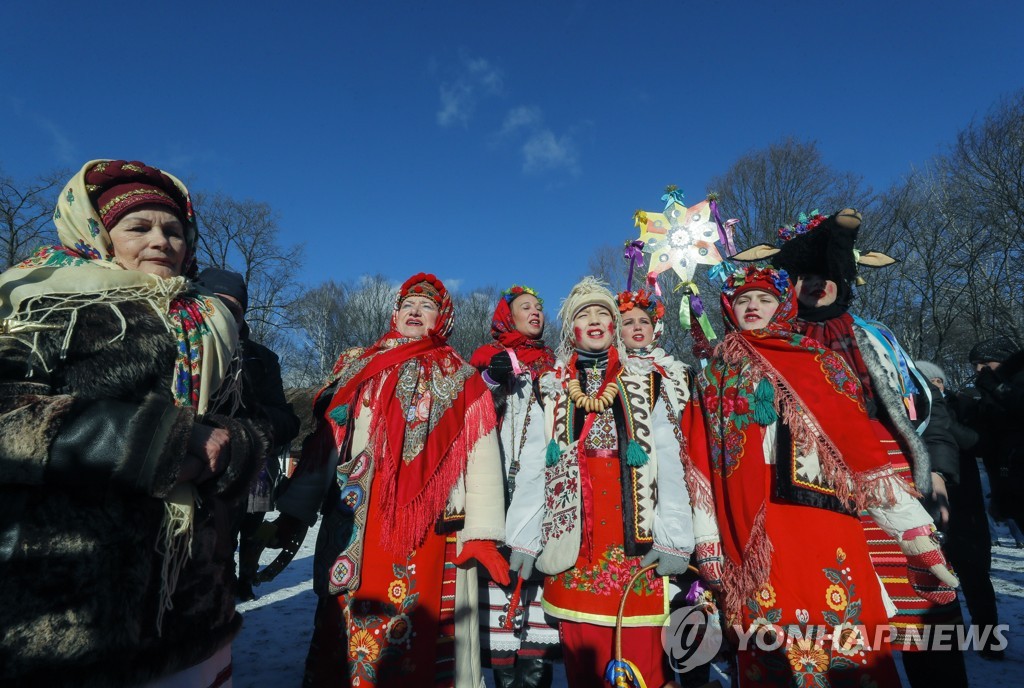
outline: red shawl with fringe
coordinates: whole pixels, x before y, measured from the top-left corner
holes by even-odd
[[[472,355],[470,364],[477,369],[482,369],[488,366],[494,355],[507,349],[513,350],[520,363],[530,370],[533,379],[537,379],[544,371],[552,367],[555,362],[554,354],[541,338],[531,339],[520,332],[516,328],[510,307],[505,297],[501,296],[492,317],[491,334],[495,342],[482,345]]]
[[[802,454],[816,448],[824,478],[835,489],[837,498],[854,510],[895,502],[893,474],[886,452],[876,439],[867,416],[860,382],[839,355],[795,331],[796,299],[790,287],[782,295],[780,306],[765,329],[740,332],[729,296],[722,294],[722,309],[729,330],[704,372],[703,397],[709,455],[696,464],[709,482],[726,561],[723,579],[727,610],[737,610],[756,587],[768,579],[773,548],[765,533],[765,503],[773,497],[767,493],[766,462],[763,447],[764,427],[777,420],[787,424]]]
[[[315,454],[325,454],[324,440],[342,447],[355,404],[368,397],[374,425],[370,431],[370,448],[375,464],[374,490],[379,490],[382,513],[377,515],[389,526],[381,530],[381,546],[402,557],[418,547],[444,511],[449,495],[459,476],[465,472],[469,454],[478,441],[497,427],[491,395],[481,377],[446,343],[453,324],[452,304],[446,291],[442,290],[437,324],[426,337],[411,340],[400,336],[396,328],[399,296],[388,333],[369,348],[355,356],[350,353],[341,355],[327,386],[318,395],[314,408],[323,408],[321,396],[336,384],[340,385],[327,404],[316,433],[318,437],[304,447],[304,456],[313,446]]]

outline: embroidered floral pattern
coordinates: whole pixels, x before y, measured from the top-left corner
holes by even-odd
[[[714,368],[715,375],[708,378],[721,380],[720,385],[709,382],[704,385],[705,405],[705,412],[713,419],[714,439],[711,443],[711,464],[714,470],[728,477],[736,470],[743,455],[746,440],[745,431],[753,421],[754,388],[749,385],[742,385],[739,371],[725,365],[719,360],[715,360],[708,366]]]
[[[776,601],[776,594],[774,589],[771,584],[766,582],[759,587],[754,593],[754,597],[760,607],[767,609],[773,607]]]
[[[820,612],[825,625],[810,625],[810,612],[805,609],[795,609],[798,623],[778,629],[785,632],[786,643],[775,652],[753,651],[754,661],[746,670],[746,677],[753,681],[798,686],[831,686],[830,680],[849,671],[863,668],[865,654],[870,651],[860,617],[862,603],[857,597],[851,569],[842,567],[846,559],[846,553],[839,547],[836,552],[836,568],[827,567],[822,571],[829,584],[823,596],[828,608]],[[761,633],[760,627],[775,627],[782,619],[782,608],[775,607],[776,595],[770,583],[765,582],[746,603],[751,628]],[[859,677],[860,685],[868,686],[874,683],[868,674]]]
[[[356,601],[348,611],[349,624],[349,673],[351,685],[359,685],[364,679],[376,685],[379,681],[378,670],[385,663],[388,667],[389,675],[396,672],[400,675],[410,675],[417,669],[411,662],[403,661],[403,655],[411,645],[413,630],[411,619],[419,600],[419,592],[413,592],[416,586],[414,564],[403,565],[394,564],[393,569],[394,581],[389,585],[388,592],[389,603],[378,601]]]
[[[569,590],[579,590],[602,595],[621,597],[630,578],[642,568],[639,557],[626,557],[622,546],[611,545],[601,554],[594,565],[586,568],[572,568],[560,575],[562,584]],[[631,589],[632,593],[643,596],[658,595],[662,593],[664,581],[649,570],[645,575],[638,579]]]
[[[388,596],[390,601],[394,604],[400,604],[405,599],[407,592],[407,586],[404,580],[395,580],[389,585]]]
[[[831,585],[826,591],[825,599],[828,605],[835,611],[842,611],[847,608],[848,602],[845,589],[839,585]]]
[[[206,320],[214,311],[214,307],[209,297],[197,296],[189,299],[177,299],[171,303],[172,322],[175,326],[178,342],[174,391],[175,399],[179,405],[196,408],[199,402],[201,378],[202,337],[210,332]]]

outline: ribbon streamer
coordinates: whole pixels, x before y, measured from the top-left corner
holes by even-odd
[[[716,279],[724,284],[728,274],[734,271],[733,266],[726,260],[723,261],[709,268],[708,273],[709,279]]]
[[[657,278],[658,277],[657,273],[649,272],[647,276],[647,282],[650,287],[652,287],[654,292],[657,297],[662,297],[662,292],[660,288],[660,284]]]
[[[629,262],[629,266],[626,289],[628,291],[632,291],[633,276],[635,267],[643,262],[644,258],[643,252],[644,242],[638,239],[626,243],[626,247],[624,253],[624,258]]]
[[[671,186],[666,189],[666,193],[660,199],[665,202],[665,208],[666,210],[674,203],[678,204],[685,207],[684,200],[684,194],[682,190]]]
[[[714,218],[718,229],[719,239],[726,250],[727,255],[731,256],[738,253],[732,241],[732,227],[739,222],[735,219],[731,219],[727,222],[722,221],[716,198],[709,198],[709,203],[712,215]]]

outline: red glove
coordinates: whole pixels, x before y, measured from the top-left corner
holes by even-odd
[[[711,589],[717,592],[722,590],[723,560],[721,541],[698,543],[695,548],[694,555],[699,574]]]
[[[461,553],[455,557],[454,563],[458,565],[465,564],[471,560],[475,560],[486,569],[491,579],[500,585],[505,586],[510,584],[509,564],[498,550],[494,541],[486,540],[472,540],[463,545]]]
[[[927,525],[904,532],[899,544],[908,561],[908,579],[917,594],[921,597],[937,604],[950,604],[956,600],[955,588],[959,586],[959,581],[950,569],[938,543],[932,535],[934,527]]]

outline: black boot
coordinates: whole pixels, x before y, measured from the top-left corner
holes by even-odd
[[[251,581],[247,579],[239,579],[236,588],[236,597],[241,601],[251,601],[257,598],[253,590]]]
[[[516,674],[518,681],[517,686],[523,688],[551,688],[553,677],[553,668],[551,664],[540,657],[525,657],[519,656],[516,662]]]
[[[506,665],[508,666],[492,667],[495,685],[495,688],[519,688],[519,684],[517,683],[516,668],[514,665]]]

